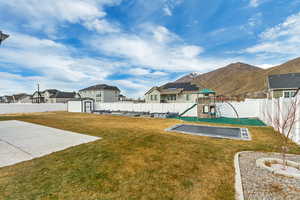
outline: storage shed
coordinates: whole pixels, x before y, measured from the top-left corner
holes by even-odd
[[[77,99],[73,99],[68,101],[68,112],[80,112],[91,113],[95,110],[94,109],[95,104],[94,99],[90,98],[79,98]]]

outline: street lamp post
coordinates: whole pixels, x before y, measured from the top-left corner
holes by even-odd
[[[10,36],[1,32],[3,31],[0,31],[0,46],[2,42],[3,41],[9,37]]]

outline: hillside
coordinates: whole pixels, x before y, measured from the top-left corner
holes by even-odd
[[[233,63],[229,65],[207,73],[196,76],[187,75],[177,80],[179,82],[190,81],[198,85],[213,89],[219,94],[230,96],[235,95],[256,98],[260,97],[264,97],[264,92],[266,88],[266,77],[270,74],[276,74],[296,72],[300,72],[300,58],[298,58],[287,62],[281,65],[270,68],[265,70],[258,67],[243,63]]]
[[[278,66],[273,67],[265,71],[269,74],[275,74],[292,73],[300,73],[300,57],[295,59],[294,59],[287,62]]]

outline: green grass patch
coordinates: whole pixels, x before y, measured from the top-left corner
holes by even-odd
[[[90,135],[102,137],[103,139],[94,142],[73,147],[53,154],[0,169],[0,199],[39,199],[114,200],[118,199],[131,200],[214,200],[234,200],[234,172],[233,159],[236,152],[247,150],[271,152],[280,151],[280,137],[274,134],[270,127],[249,127],[253,141],[244,141],[224,139],[219,139],[168,132],[163,131],[169,127],[183,122],[175,119],[163,119],[135,118],[75,113],[56,112],[52,113],[22,115],[0,116],[0,120],[20,120]],[[300,153],[296,145],[292,145],[293,153]]]
[[[185,121],[194,122],[205,122],[209,123],[226,124],[234,125],[253,126],[266,126],[266,124],[260,120],[255,118],[227,118],[223,117],[219,118],[206,118],[188,117],[179,117],[175,119],[177,119]]]

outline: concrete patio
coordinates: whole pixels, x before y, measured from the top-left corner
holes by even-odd
[[[24,161],[50,154],[57,151],[63,150],[67,148],[85,143],[91,142],[102,138],[98,137],[95,137],[63,130],[48,127],[25,122],[14,120],[9,121],[0,121],[0,167],[8,166]]]

